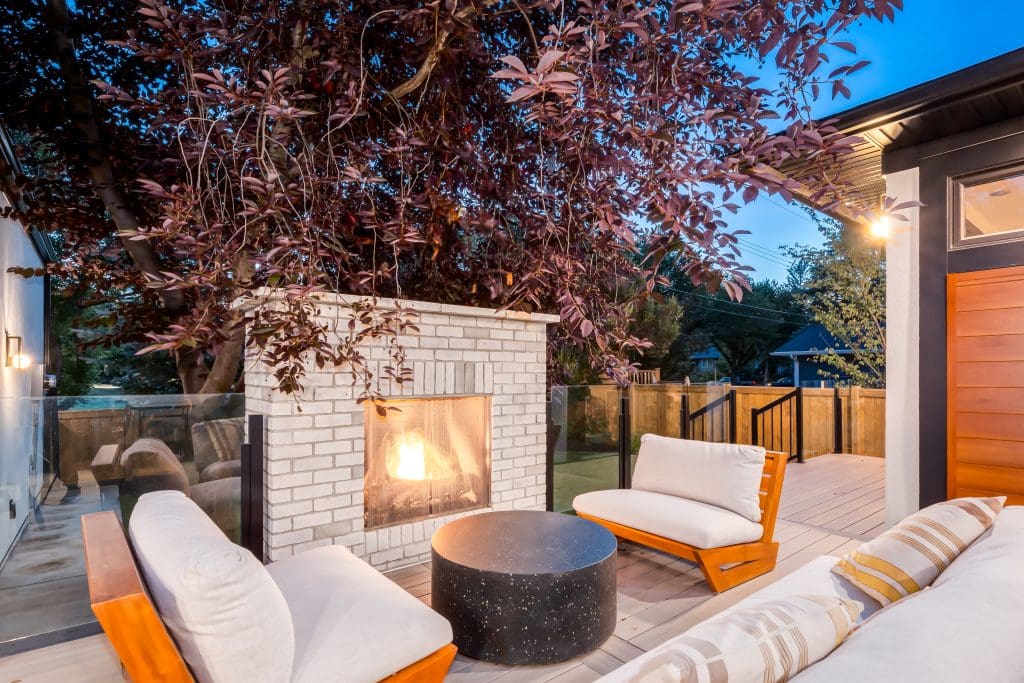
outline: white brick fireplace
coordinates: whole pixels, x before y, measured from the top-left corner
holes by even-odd
[[[543,509],[545,504],[546,421],[545,417],[546,325],[558,321],[557,316],[408,301],[401,305],[417,312],[419,333],[400,338],[413,374],[413,381],[384,387],[384,395],[401,398],[474,396],[489,397],[491,407],[490,434],[490,499],[470,510],[370,530],[364,529],[365,406],[356,402],[359,393],[344,368],[311,369],[305,381],[306,387],[300,399],[274,390],[274,380],[260,363],[246,368],[246,412],[265,414],[267,426],[264,529],[266,558],[273,561],[320,545],[341,544],[381,569],[427,560],[432,532],[452,519],[490,509]],[[323,298],[318,313],[336,330],[339,319],[346,325],[353,297],[338,295]],[[383,347],[368,347],[366,353],[372,365],[387,362]],[[394,300],[381,299],[377,305],[394,308]]]

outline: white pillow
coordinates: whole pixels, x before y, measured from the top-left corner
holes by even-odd
[[[724,444],[678,439],[644,433],[632,479],[632,488],[681,497],[714,505],[737,513],[757,523],[761,520],[759,493],[767,450],[758,446]]]
[[[130,538],[150,594],[163,620],[199,683],[239,683],[245,681],[284,682],[290,680],[295,650],[294,628],[287,603],[263,565],[247,550],[233,544],[194,502],[178,491],[159,491],[142,495],[133,511],[129,525]]]
[[[741,609],[700,624],[611,673],[603,680],[612,683],[696,683],[708,681],[728,681],[732,683],[780,683],[830,654],[853,628],[862,607],[857,603],[833,596],[794,595],[746,609]]]

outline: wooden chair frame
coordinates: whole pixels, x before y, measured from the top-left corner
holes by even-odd
[[[87,577],[92,609],[118,656],[128,680],[139,682],[193,683],[194,679],[174,641],[167,630],[149,596],[119,519],[113,511],[105,511],[81,516]],[[456,646],[449,644],[383,680],[387,683],[442,683],[456,653]]]
[[[713,591],[719,593],[773,570],[776,565],[779,544],[772,540],[778,512],[785,470],[788,460],[788,454],[771,451],[767,451],[759,496],[762,517],[763,535],[759,541],[707,549],[700,549],[684,543],[582,513],[577,515],[605,527],[617,537],[665,552],[697,563]]]

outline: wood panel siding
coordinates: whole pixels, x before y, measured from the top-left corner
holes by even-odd
[[[947,496],[954,497],[969,495],[1008,495],[1010,504],[1024,503],[1024,398],[1024,266],[948,275],[947,285]]]

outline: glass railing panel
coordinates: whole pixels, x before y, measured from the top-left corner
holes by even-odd
[[[241,533],[241,444],[244,437],[244,396],[231,394],[200,396],[169,395],[60,397],[37,399],[0,399],[0,437],[6,447],[0,451],[0,492],[5,508],[0,534],[0,655],[7,642],[81,628],[94,621],[88,600],[80,522],[81,515],[112,510],[126,527],[139,498],[152,491],[177,490],[191,498],[232,540],[239,541]]]
[[[572,511],[572,498],[584,492],[619,487],[619,454],[618,431],[620,407],[618,386],[612,385],[594,385],[590,386],[556,386],[551,388],[551,403],[549,409],[549,455],[552,465],[553,510],[564,512]]]

